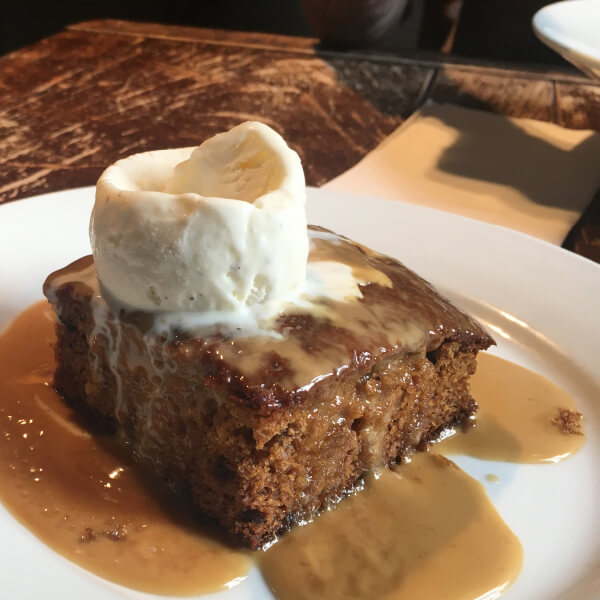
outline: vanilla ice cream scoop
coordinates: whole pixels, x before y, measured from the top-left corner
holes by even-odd
[[[246,122],[209,139],[198,147],[149,152],[131,156],[115,163],[104,171],[97,183],[95,204],[90,225],[90,235],[98,276],[103,288],[120,303],[137,310],[173,312],[180,311],[244,311],[258,305],[276,308],[301,288],[305,280],[308,246],[305,206],[305,180],[299,157],[274,130],[259,122]]]

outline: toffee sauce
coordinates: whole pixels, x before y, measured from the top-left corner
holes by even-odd
[[[70,560],[100,576],[125,586],[156,594],[189,595],[212,592],[230,587],[245,577],[251,563],[248,554],[235,550],[216,537],[208,527],[203,527],[187,507],[138,463],[111,437],[91,434],[73,411],[52,388],[54,327],[53,311],[46,302],[40,302],[22,313],[0,337],[0,500],[15,517],[46,544]]]
[[[564,434],[552,421],[557,408],[573,409],[573,400],[542,377],[490,355],[481,355],[480,368],[473,382],[473,393],[481,407],[477,427],[435,446],[435,452],[415,455],[409,464],[367,479],[365,488],[306,526],[297,527],[267,551],[251,555],[231,548],[158,481],[111,439],[91,433],[52,388],[54,325],[52,309],[42,301],[22,313],[0,337],[0,499],[12,514],[55,551],[90,571],[125,586],[156,594],[189,595],[225,589],[242,581],[255,558],[275,596],[283,600],[310,598],[421,598],[444,597],[465,600],[477,598],[491,590],[502,593],[518,575],[522,559],[522,547],[492,506],[482,486],[437,452],[469,452],[476,456],[525,462],[556,461],[576,452],[585,436]],[[524,399],[516,400],[513,388],[501,390],[495,376],[524,391]]]
[[[418,452],[408,464],[382,472],[378,480],[367,482],[365,489],[346,499],[333,510],[320,515],[317,522],[297,529],[283,538],[260,558],[262,572],[274,595],[282,600],[345,599],[430,600],[434,598],[465,599],[481,598],[492,589],[501,593],[516,579],[522,564],[522,549],[519,541],[497,513],[481,485],[444,457]]]
[[[477,371],[470,381],[471,392],[479,405],[475,426],[457,430],[454,434],[432,447],[434,452],[447,456],[457,454],[468,455],[482,459],[522,463],[539,463],[558,462],[576,453],[585,441],[581,414],[577,412],[575,402],[568,393],[542,376],[513,363],[487,353],[480,353],[477,360],[478,364]],[[561,422],[561,416],[566,411],[574,420],[567,431]]]

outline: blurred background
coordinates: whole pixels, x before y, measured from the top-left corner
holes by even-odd
[[[100,2],[89,0],[68,0],[57,2],[42,0],[0,1],[0,54],[4,54],[58,32],[67,25],[86,20],[107,18],[281,34],[319,37],[324,47],[374,49],[398,53],[443,52],[455,57],[570,67],[557,55],[545,47],[532,33],[530,21],[535,11],[549,2],[542,0],[107,0]]]

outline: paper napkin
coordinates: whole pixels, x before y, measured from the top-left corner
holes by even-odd
[[[509,118],[490,113],[448,105],[429,104],[417,112],[356,165],[324,186],[331,189],[388,198],[432,207],[515,229],[554,243],[560,244],[585,207],[589,204],[600,185],[600,133],[586,130],[569,130],[554,124],[528,119]]]

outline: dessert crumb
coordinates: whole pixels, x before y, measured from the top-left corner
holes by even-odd
[[[103,531],[103,535],[107,538],[111,540],[116,542],[123,541],[127,538],[127,529],[125,525],[120,523],[114,523],[110,528]]]
[[[570,409],[559,408],[556,416],[552,418],[552,423],[557,426],[562,433],[570,435],[583,435],[581,420],[583,416],[580,412]]]
[[[464,421],[461,426],[461,432],[466,433],[473,428],[477,427],[478,423],[477,422],[477,416],[476,414],[472,414],[466,419]]]
[[[94,542],[97,538],[97,534],[96,533],[93,529],[89,527],[85,527],[80,537],[80,543],[90,543]]]

